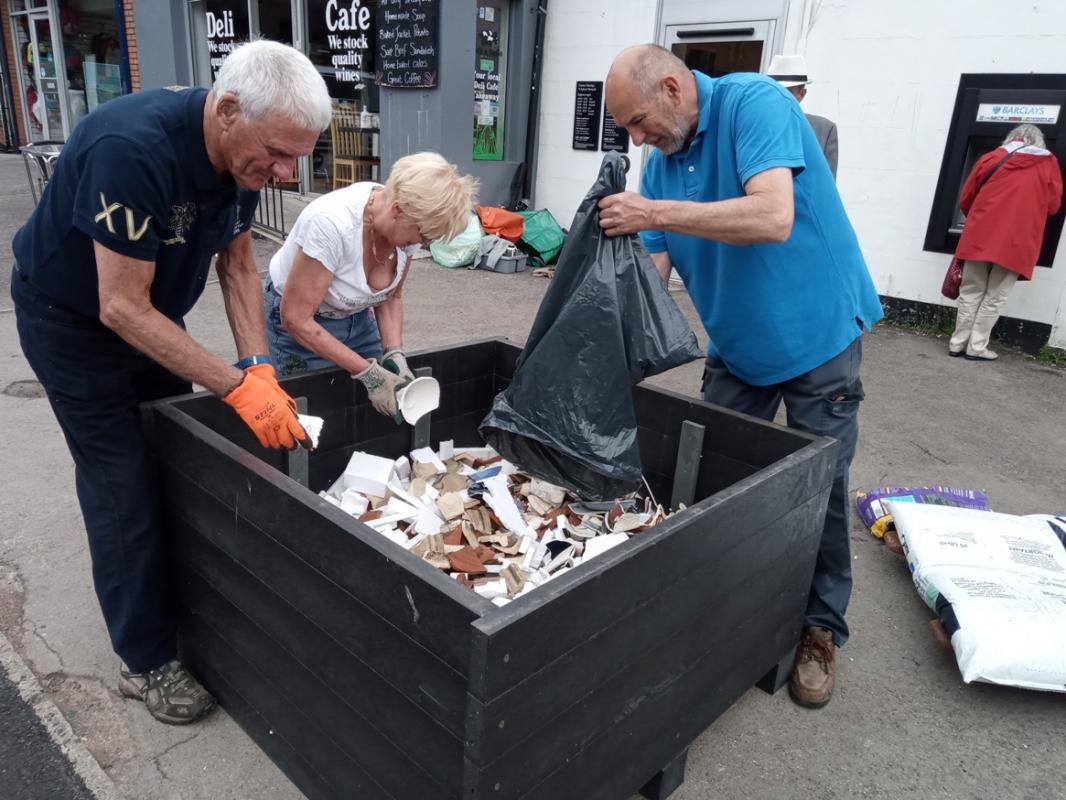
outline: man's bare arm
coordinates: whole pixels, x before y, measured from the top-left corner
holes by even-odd
[[[216,260],[215,267],[239,358],[268,353],[263,314],[263,294],[252,247],[250,232],[245,232],[232,241]]]
[[[670,278],[672,270],[672,263],[668,252],[664,251],[650,254],[651,258],[664,283],[668,282]]]
[[[229,365],[202,347],[185,331],[152,306],[150,291],[155,272],[155,264],[122,255],[96,242],[94,246],[99,280],[100,321],[124,340],[177,375],[203,386],[220,396],[224,396],[238,386],[244,378],[244,372]]]
[[[790,168],[781,167],[767,170],[751,177],[745,185],[745,196],[714,202],[651,200],[632,192],[623,192],[600,200],[600,224],[608,235],[620,235],[652,230],[680,233],[736,245],[784,242],[790,235],[794,217],[793,179]]]

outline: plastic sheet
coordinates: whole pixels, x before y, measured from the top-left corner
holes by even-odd
[[[498,395],[480,430],[487,443],[522,469],[588,499],[613,499],[636,489],[641,482],[641,465],[631,387],[643,379],[704,356],[694,335],[666,288],[637,236],[606,237],[599,226],[597,201],[626,188],[621,156],[612,152],[605,156],[598,179],[578,209],[552,281],[539,310],[510,386]]]

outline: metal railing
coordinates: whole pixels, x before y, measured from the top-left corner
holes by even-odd
[[[271,179],[260,193],[260,199],[253,227],[259,232],[271,238],[283,239],[287,236],[288,230],[285,217],[284,198],[284,191],[275,179]]]

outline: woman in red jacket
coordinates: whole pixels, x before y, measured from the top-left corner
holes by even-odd
[[[994,360],[999,356],[987,347],[990,334],[1011,289],[1018,279],[1030,280],[1041,248],[1046,219],[1058,211],[1061,203],[1063,187],[1059,162],[1045,147],[1043,134],[1035,125],[1024,124],[1012,129],[1000,147],[978,159],[962,190],[959,206],[967,217],[955,256],[965,261],[959,295],[956,327],[949,343],[949,355],[979,361]]]

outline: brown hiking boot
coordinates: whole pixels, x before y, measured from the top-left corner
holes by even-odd
[[[122,695],[145,702],[148,711],[156,719],[167,724],[178,725],[193,723],[207,714],[214,706],[214,699],[178,661],[174,660],[156,669],[143,673],[133,673],[123,663],[120,669],[119,689]]]
[[[836,671],[835,660],[836,649],[831,632],[821,627],[810,627],[804,629],[798,646],[796,660],[789,682],[789,694],[796,703],[807,708],[821,708],[829,702],[834,688]]]

